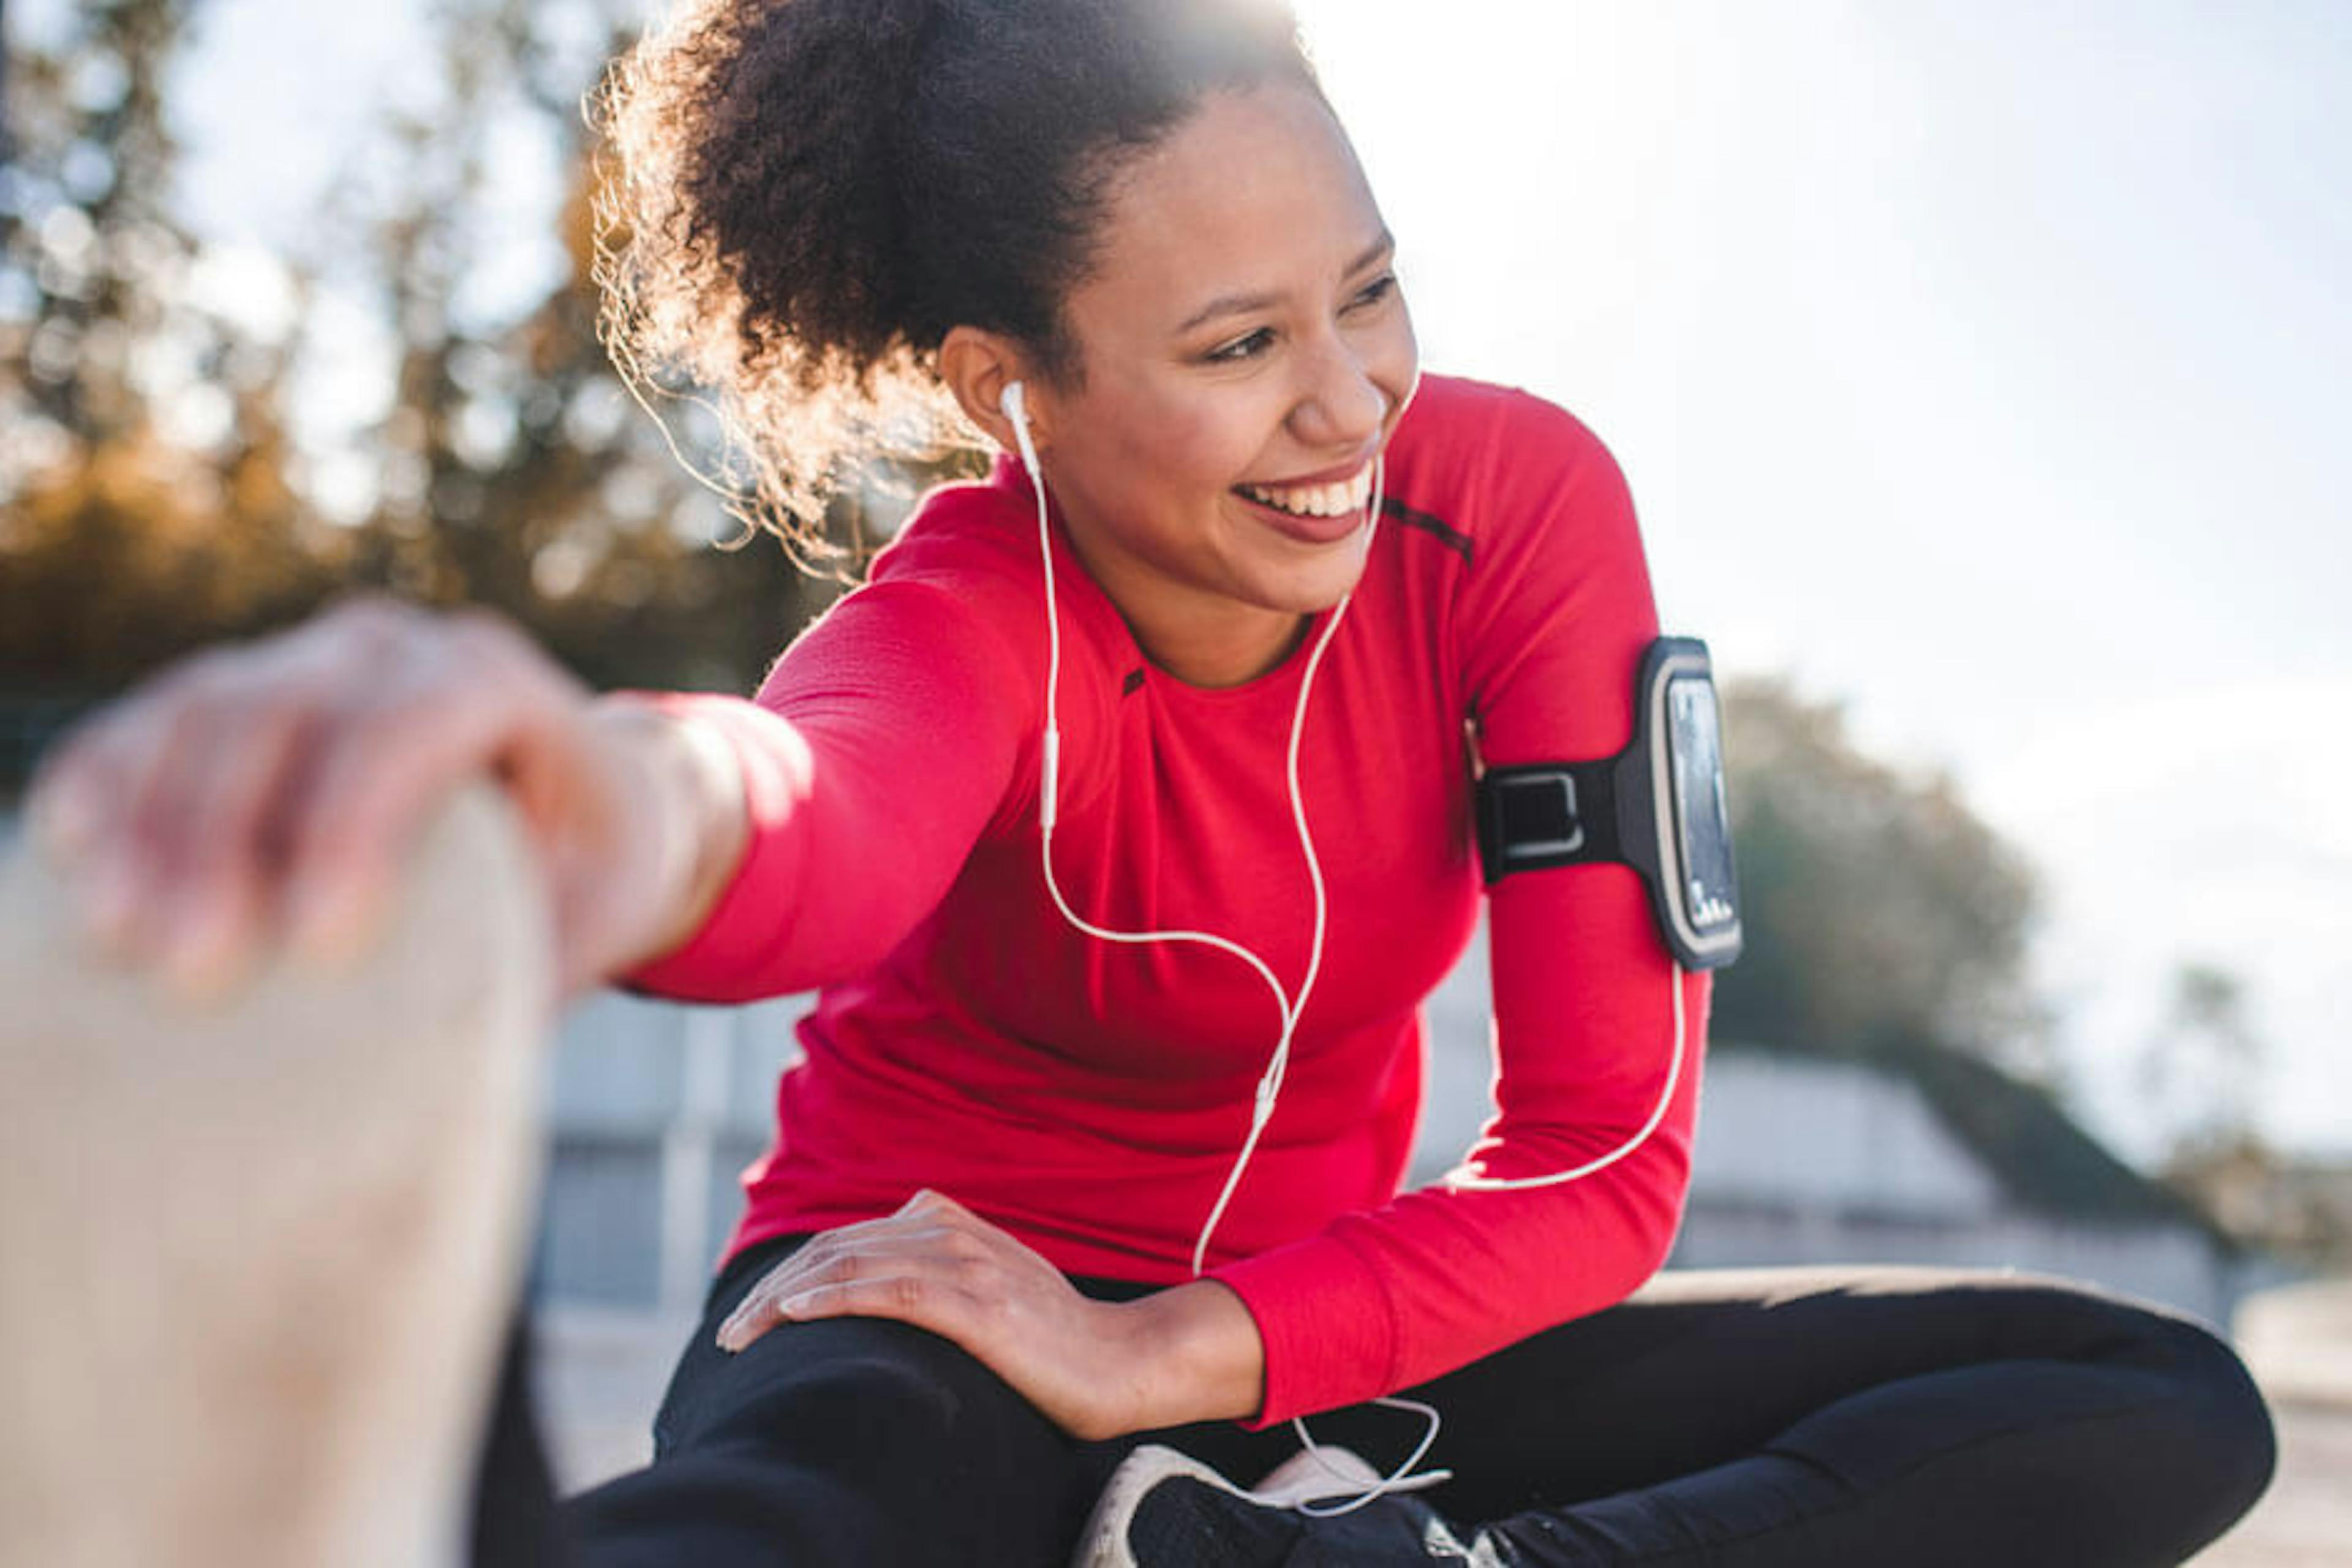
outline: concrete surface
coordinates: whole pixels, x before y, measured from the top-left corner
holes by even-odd
[[[2234,1325],[2237,1343],[2272,1403],[2280,1435],[2280,1469],[2272,1489],[2242,1525],[2197,1561],[2200,1568],[2344,1568],[2352,1563],[2352,1279],[2336,1279],[2283,1288],[2249,1300]]]

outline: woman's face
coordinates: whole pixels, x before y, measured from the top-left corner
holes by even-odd
[[[1372,467],[1410,396],[1419,370],[1416,341],[1391,268],[1393,246],[1345,134],[1319,100],[1294,87],[1219,94],[1115,178],[1091,275],[1064,302],[1080,374],[1030,390],[1048,442],[1040,458],[1078,552],[1157,664],[1198,685],[1235,685],[1272,668],[1296,642],[1305,614],[1332,606],[1353,586],[1362,568]]]

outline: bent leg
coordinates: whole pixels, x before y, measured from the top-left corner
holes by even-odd
[[[2077,1568],[2179,1563],[2237,1520],[2266,1486],[2275,1454],[2267,1412],[2239,1361],[2219,1340],[2189,1321],[2076,1286],[2005,1275],[1885,1268],[1669,1272],[1618,1307],[1540,1335],[1417,1392],[1447,1416],[1433,1459],[1459,1478],[1432,1499],[1454,1517],[1499,1521],[1489,1536],[1535,1563],[1693,1563],[1730,1565],[1885,1561],[1920,1564],[2065,1564]]]
[[[782,1325],[731,1357],[712,1343],[717,1327],[782,1250],[737,1260],[714,1290],[707,1317],[682,1359],[658,1421],[656,1463],[591,1490],[565,1505],[565,1526],[579,1562],[595,1568],[664,1568],[669,1564],[891,1565],[1060,1563],[1092,1501],[1076,1445],[992,1373],[947,1340],[892,1321],[849,1318]]]

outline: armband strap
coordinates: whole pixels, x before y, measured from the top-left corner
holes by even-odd
[[[1686,968],[1711,969],[1737,959],[1742,941],[1722,769],[1719,714],[1706,647],[1694,638],[1659,638],[1645,653],[1636,684],[1633,736],[1625,750],[1607,759],[1515,764],[1484,769],[1475,784],[1475,821],[1482,868],[1489,886],[1516,872],[1596,862],[1624,863],[1643,877],[1664,942]]]
[[[1545,763],[1491,768],[1485,773],[1476,792],[1479,848],[1485,878],[1491,884],[1514,871],[1622,859],[1612,761],[1579,763]]]

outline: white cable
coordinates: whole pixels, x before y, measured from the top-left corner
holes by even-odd
[[[1186,942],[1211,947],[1242,960],[1266,983],[1277,1004],[1281,1027],[1274,1053],[1255,1093],[1250,1130],[1192,1249],[1192,1272],[1204,1273],[1206,1250],[1265,1129],[1279,1094],[1298,1019],[1319,975],[1328,921],[1327,893],[1298,786],[1298,761],[1305,718],[1316,674],[1352,599],[1352,591],[1336,605],[1309,654],[1296,703],[1286,760],[1286,778],[1296,827],[1307,867],[1315,907],[1308,967],[1294,999],[1261,957],[1228,938],[1198,931],[1123,931],[1102,927],[1081,917],[1068,904],[1053,872],[1052,837],[1057,822],[1060,750],[1058,696],[1061,643],[1047,497],[1017,383],[1007,388],[1004,405],[1035,496],[1046,605],[1048,658],[1040,787],[1041,868],[1048,893],[1066,921],[1081,932],[1102,941],[1132,945]],[[1374,485],[1364,529],[1367,535],[1377,524],[1382,502],[1383,462],[1375,458]]]
[[[1585,1178],[1614,1163],[1639,1149],[1654,1133],[1665,1116],[1676,1087],[1685,1052],[1685,1016],[1684,995],[1685,973],[1678,961],[1671,964],[1672,1034],[1673,1045],[1665,1087],[1657,1104],[1640,1130],[1618,1149],[1576,1168],[1542,1176],[1517,1178],[1487,1177],[1465,1164],[1441,1178],[1441,1184],[1452,1191],[1507,1191],[1558,1184]]]
[[[1204,1273],[1205,1254],[1274,1110],[1286,1071],[1296,1028],[1320,973],[1328,925],[1328,895],[1303,804],[1298,771],[1305,717],[1315,675],[1352,600],[1352,590],[1337,604],[1309,654],[1295,708],[1286,756],[1286,777],[1296,830],[1305,857],[1313,894],[1313,930],[1307,967],[1295,1000],[1262,958],[1227,937],[1196,931],[1125,931],[1102,927],[1079,916],[1066,900],[1053,871],[1052,837],[1057,822],[1060,752],[1058,698],[1061,643],[1047,494],[1023,404],[1023,389],[1017,382],[1006,387],[1004,405],[1036,501],[1048,635],[1048,654],[1040,779],[1041,869],[1049,896],[1066,921],[1081,933],[1105,942],[1133,945],[1189,942],[1226,952],[1243,961],[1267,984],[1276,1002],[1282,1026],[1275,1049],[1255,1094],[1250,1129],[1192,1249],[1192,1274]],[[1626,1157],[1646,1142],[1664,1120],[1678,1080],[1685,1049],[1684,973],[1676,963],[1672,982],[1673,1047],[1666,1083],[1657,1106],[1641,1129],[1618,1150],[1571,1170],[1531,1178],[1490,1178],[1462,1166],[1441,1180],[1449,1191],[1496,1191],[1559,1184],[1588,1177]],[[1450,1470],[1412,1473],[1433,1445],[1442,1427],[1442,1415],[1425,1403],[1385,1395],[1372,1403],[1423,1415],[1429,1426],[1404,1462],[1363,1493],[1333,1507],[1318,1501],[1297,1505],[1299,1511],[1327,1518],[1350,1512],[1387,1495],[1419,1489],[1450,1479]],[[1361,537],[1366,550],[1384,503],[1384,457],[1375,458],[1374,483]],[[1291,1422],[1306,1449],[1328,1469],[1332,1468],[1300,1417]]]
[[[1414,1468],[1432,1448],[1442,1428],[1442,1415],[1433,1405],[1399,1396],[1380,1396],[1370,1403],[1416,1413],[1426,1418],[1427,1426],[1421,1439],[1400,1466],[1359,1494],[1335,1505],[1325,1500],[1314,1500],[1295,1504],[1297,1511],[1319,1518],[1332,1518],[1353,1512],[1383,1497],[1423,1489],[1452,1479],[1454,1472],[1444,1468],[1414,1474]],[[1308,1434],[1303,1418],[1293,1417],[1292,1425],[1307,1451],[1315,1456],[1317,1463],[1338,1478],[1342,1475],[1336,1466],[1323,1458],[1321,1447]]]

